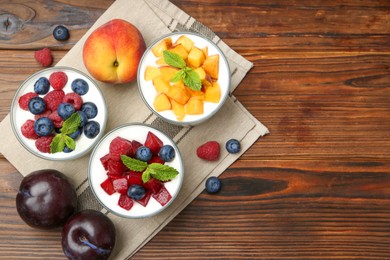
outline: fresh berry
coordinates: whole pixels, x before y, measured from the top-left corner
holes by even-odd
[[[67,103],[61,103],[58,107],[57,111],[59,116],[64,120],[65,120],[71,116],[75,111],[75,109],[71,104]]]
[[[52,141],[54,136],[50,135],[52,136],[44,136],[40,137],[35,141],[35,145],[38,150],[43,153],[50,153],[50,145]]]
[[[137,201],[142,199],[145,195],[146,193],[145,188],[139,185],[131,185],[128,189],[127,194],[129,197]]]
[[[49,80],[45,77],[40,77],[34,84],[34,92],[38,94],[43,95],[48,93],[50,88],[50,84]]]
[[[127,179],[124,177],[122,178],[114,179],[113,182],[113,186],[115,191],[121,194],[126,194],[129,188]]]
[[[55,27],[53,31],[53,36],[56,40],[60,41],[64,41],[68,40],[70,36],[69,31],[66,27],[62,25],[59,25]]]
[[[132,155],[132,146],[131,142],[119,136],[115,138],[110,142],[109,150],[110,156],[111,154],[111,159],[119,161],[120,159],[121,161],[121,155],[133,156]]]
[[[89,91],[89,87],[88,83],[84,80],[79,78],[80,79],[75,79],[71,84],[71,88],[73,91],[74,92],[82,96],[83,95],[84,95]]]
[[[85,102],[81,107],[81,111],[85,113],[88,119],[92,119],[96,117],[98,113],[98,109],[96,105],[92,102]]]
[[[82,128],[79,127],[76,131],[70,134],[69,133],[69,137],[70,137],[75,140],[77,140],[80,136],[82,132]]]
[[[213,176],[211,177],[210,177],[206,180],[205,185],[206,191],[211,194],[213,194],[219,192],[221,188],[221,182],[217,177]]]
[[[37,62],[43,66],[44,67],[48,67],[52,64],[53,60],[51,52],[49,48],[43,48],[43,49],[35,51],[34,56]]]
[[[198,157],[205,160],[210,161],[215,161],[219,159],[220,151],[220,146],[218,142],[214,141],[210,141],[198,147],[196,152]]]
[[[57,111],[57,110],[53,111],[48,117],[53,123],[55,128],[61,128],[63,124],[63,120],[59,115]]]
[[[49,117],[49,115],[53,112],[50,110],[46,109],[43,113],[35,115],[34,114],[34,119],[36,120],[42,117]]]
[[[170,145],[163,145],[158,154],[158,155],[163,161],[167,162],[171,162],[175,157],[175,149]]]
[[[146,192],[145,196],[141,199],[137,201],[135,201],[144,207],[146,207],[149,201],[152,194],[150,191],[146,191]]]
[[[167,190],[165,186],[163,186],[158,193],[152,195],[153,198],[163,206],[167,204],[171,199],[172,197],[168,190]]]
[[[28,104],[28,108],[31,113],[34,114],[34,115],[43,113],[46,109],[46,103],[43,98],[42,98],[38,96],[36,97],[31,98]]]
[[[161,181],[157,180],[158,179],[151,178],[148,182],[144,183],[143,186],[145,189],[150,191],[154,194],[157,194],[161,189],[164,185]]]
[[[114,194],[115,192],[112,182],[113,181],[109,178],[108,178],[104,181],[100,184],[100,185],[105,192],[110,195]]]
[[[18,101],[19,105],[20,108],[27,111],[28,109],[28,104],[31,98],[38,96],[38,94],[34,92],[29,92],[25,94],[20,97]]]
[[[84,127],[88,121],[88,119],[85,113],[81,111],[77,111],[77,112],[80,116],[81,118],[80,127]]]
[[[227,151],[230,153],[235,154],[239,152],[240,152],[241,148],[240,143],[237,139],[231,139],[227,141],[225,146]]]
[[[149,147],[152,153],[157,155],[163,145],[163,143],[156,135],[149,131],[147,135],[146,140],[144,146]]]
[[[61,104],[65,94],[63,90],[52,90],[43,97],[47,105],[47,108],[52,111],[56,111],[59,105],[60,104]]]
[[[161,159],[158,155],[153,155],[152,157],[148,162],[148,164],[157,163],[161,164],[165,164],[165,161]]]
[[[58,72],[54,72],[50,75],[49,80],[50,83],[54,90],[60,90],[64,88],[68,80],[67,74],[61,71],[56,71]]]
[[[75,109],[76,110],[80,110],[81,107],[83,103],[81,96],[75,93],[69,92],[71,93],[68,93],[64,96],[63,101],[64,103],[68,103],[72,105]]]
[[[29,139],[37,139],[39,137],[36,133],[34,129],[34,120],[28,119],[21,127],[21,132],[23,136]]]
[[[35,121],[34,125],[34,129],[37,135],[40,136],[47,136],[51,135],[54,129],[54,125],[52,121],[48,118],[46,117],[42,117]]]
[[[89,121],[84,127],[84,135],[88,138],[92,139],[96,137],[99,134],[100,130],[100,124],[98,122],[94,121]]]
[[[139,185],[143,185],[142,177],[142,173],[139,172],[129,171],[126,177],[128,181],[129,186],[136,184]]]
[[[121,194],[118,201],[118,205],[124,209],[126,210],[130,210],[133,206],[134,204],[133,200],[129,197],[128,196],[127,194]]]
[[[152,158],[152,154],[150,148],[145,146],[142,146],[138,148],[135,155],[137,159],[142,161],[147,162]]]

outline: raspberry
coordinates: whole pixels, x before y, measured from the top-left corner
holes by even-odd
[[[55,110],[55,111],[51,113],[48,117],[53,123],[55,128],[61,128],[63,123],[63,119],[59,116],[57,110]]]
[[[50,135],[52,136],[44,136],[40,137],[35,141],[35,145],[38,150],[43,153],[50,153],[50,145],[54,137],[54,136]]]
[[[52,64],[53,60],[51,52],[49,48],[43,48],[43,49],[35,51],[34,56],[37,61],[44,67],[48,67]]]
[[[27,111],[28,109],[28,104],[31,98],[38,96],[38,94],[34,92],[29,92],[25,94],[20,97],[18,101],[19,105],[20,108]]]
[[[80,110],[81,107],[83,103],[81,96],[75,93],[68,93],[64,96],[63,101],[63,102],[71,104],[75,109],[76,110]]]
[[[30,119],[29,118],[21,127],[21,131],[23,136],[29,139],[38,139],[38,136],[34,130],[34,125],[35,121]]]
[[[68,79],[67,75],[63,72],[61,71],[57,71],[59,72],[55,72],[50,75],[49,80],[50,83],[54,90],[59,90],[63,89],[66,84]]]
[[[40,114],[34,115],[34,119],[36,120],[42,117],[49,117],[49,116],[52,112],[51,110],[48,110],[44,111],[44,112]]]
[[[205,160],[210,161],[215,161],[219,159],[220,150],[220,146],[218,142],[214,141],[210,141],[198,147],[196,152],[198,157]]]
[[[51,91],[43,97],[43,98],[47,105],[47,109],[48,109],[52,111],[56,111],[60,103],[62,103],[63,97],[64,99],[65,94],[63,90],[54,90],[52,91]]]
[[[109,152],[112,160],[119,161],[121,160],[120,156],[123,155],[132,156],[132,146],[131,142],[119,136],[117,137],[111,141],[109,148]]]

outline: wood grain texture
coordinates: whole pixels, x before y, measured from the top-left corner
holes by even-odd
[[[271,134],[259,140],[221,176],[223,187],[221,193],[212,196],[204,192],[135,255],[133,259],[388,259],[390,255],[390,28],[390,2],[386,0],[297,1],[283,0],[274,1],[264,0],[225,1],[217,0],[173,0],[172,2],[201,22],[208,26],[236,51],[255,64],[234,94],[240,102],[258,119],[270,129]],[[46,46],[52,48],[55,61],[59,61],[110,4],[114,0],[29,1],[14,0],[0,4],[0,121],[7,115],[15,91],[21,82],[31,74],[41,69],[34,59],[32,50]],[[43,232],[29,228],[18,217],[14,204],[21,176],[0,154],[0,259],[63,259],[59,231]],[[68,43],[59,43],[52,38],[51,31],[59,23],[67,24],[71,29],[72,37]]]

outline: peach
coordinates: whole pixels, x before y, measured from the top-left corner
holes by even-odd
[[[146,45],[142,35],[138,29],[133,24],[121,19],[113,19],[99,27],[90,34],[85,43],[83,49],[83,58],[84,64],[90,74],[97,80],[108,83],[128,83],[133,81],[136,79],[139,62],[143,54],[146,49]]]

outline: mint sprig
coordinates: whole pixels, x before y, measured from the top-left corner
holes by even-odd
[[[188,67],[182,57],[175,53],[167,50],[163,51],[164,62],[173,67],[181,69],[174,75],[174,76],[171,80],[172,82],[176,82],[182,79],[184,81],[185,85],[189,87],[190,89],[198,91],[201,90],[202,85],[201,80],[198,74],[192,68]]]
[[[139,172],[143,172],[142,175],[142,179],[144,183],[150,180],[152,177],[160,181],[169,181],[176,177],[179,172],[174,168],[170,166],[158,163],[147,164],[147,162],[141,161],[130,157],[125,155],[121,155],[121,159],[124,165],[128,168],[133,171]]]
[[[60,128],[60,133],[55,136],[52,141],[50,145],[50,153],[54,153],[61,152],[63,151],[65,147],[67,147],[73,150],[75,150],[76,146],[76,142],[70,137],[67,135],[71,134],[77,130],[81,123],[81,116],[77,113],[73,113],[69,118],[64,121],[61,130]]]

